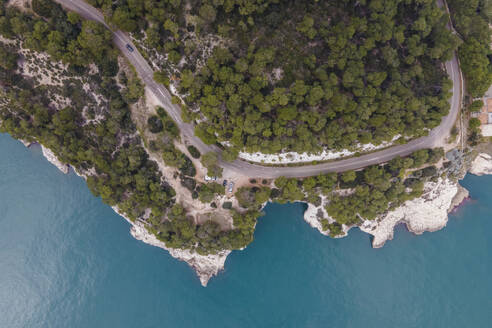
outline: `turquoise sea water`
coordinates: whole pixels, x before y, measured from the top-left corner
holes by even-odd
[[[377,250],[371,248],[369,236],[355,229],[344,239],[334,240],[321,235],[302,220],[303,204],[278,205],[270,203],[258,224],[254,242],[244,251],[233,252],[227,261],[225,271],[203,288],[188,265],[172,258],[164,251],[135,240],[129,235],[129,225],[98,199],[92,196],[81,179],[73,174],[63,175],[43,158],[39,148],[28,149],[7,135],[0,135],[0,327],[307,327],[492,327],[492,240],[491,236],[492,190],[492,176],[484,177],[467,176],[463,183],[471,192],[473,200],[452,216],[447,227],[440,231],[416,237],[399,225],[394,240]]]

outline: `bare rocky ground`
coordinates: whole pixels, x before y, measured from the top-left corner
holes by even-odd
[[[18,73],[33,82],[35,87],[43,87],[51,101],[50,106],[55,109],[59,110],[72,105],[77,101],[83,104],[83,115],[87,123],[101,119],[103,108],[107,103],[107,99],[99,92],[97,84],[93,80],[99,73],[96,65],[91,65],[89,74],[82,76],[80,75],[76,76],[68,72],[68,67],[60,61],[53,61],[49,55],[45,53],[41,53],[26,49],[21,44],[19,53],[21,55],[18,61]],[[76,91],[76,94],[71,92]]]
[[[408,230],[418,235],[427,231],[431,232],[439,230],[446,226],[448,219],[448,214],[460,205],[469,195],[468,191],[459,184],[459,180],[463,178],[467,172],[478,175],[492,174],[492,144],[485,143],[478,146],[473,150],[463,154],[456,149],[451,150],[446,154],[447,164],[443,165],[443,159],[437,166],[440,170],[440,176],[437,180],[425,182],[424,192],[421,197],[411,200],[371,221],[362,219],[362,224],[358,227],[363,231],[373,236],[372,243],[374,248],[382,247],[386,241],[393,239],[393,233],[395,226],[401,223],[405,224]],[[327,199],[323,198],[322,204],[317,207],[308,203],[308,208],[304,215],[305,221],[325,235],[329,235],[329,231],[322,230],[321,219],[326,218],[330,223],[335,221],[326,212],[324,208]],[[338,237],[345,237],[353,226],[343,226],[343,234]]]
[[[217,222],[224,229],[233,229],[231,211],[222,208],[223,203],[230,200],[230,195],[218,196],[212,201],[216,203],[217,208],[211,208],[210,203],[204,204],[198,199],[193,199],[190,191],[181,184],[179,177],[179,170],[166,165],[160,153],[154,152],[147,147],[149,142],[159,137],[152,133],[148,129],[147,120],[151,115],[156,115],[156,107],[161,105],[150,91],[146,90],[144,99],[132,106],[132,120],[137,124],[137,129],[144,140],[143,145],[148,153],[150,158],[155,161],[166,180],[176,191],[176,202],[180,203],[194,219],[197,224],[210,220]],[[199,160],[193,158],[188,152],[185,145],[180,141],[175,141],[175,146],[189,157],[192,161],[197,171],[195,178],[198,182],[205,182],[204,179],[207,170],[202,165]]]
[[[22,11],[26,12],[30,12],[31,2],[31,0],[10,0],[9,3],[10,6],[13,6],[17,8]]]
[[[423,196],[406,202],[396,209],[387,212],[374,220],[365,220],[361,218],[363,222],[359,227],[359,229],[373,236],[372,244],[374,248],[382,247],[386,241],[392,239],[395,226],[401,223],[406,224],[408,230],[416,234],[421,234],[426,231],[432,232],[441,229],[446,226],[448,219],[448,214],[468,196],[468,192],[456,181],[447,177],[443,177],[434,182],[430,181],[425,183]],[[308,203],[308,208],[304,215],[305,221],[325,235],[329,235],[329,231],[322,230],[321,219],[327,219],[331,223],[336,221],[329,216],[324,208],[327,202],[323,201],[321,206],[317,207]],[[353,226],[342,225],[343,234],[337,237],[345,237]]]

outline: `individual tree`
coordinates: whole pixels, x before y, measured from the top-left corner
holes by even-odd
[[[156,71],[153,73],[153,77],[155,81],[169,88],[170,82],[169,78],[166,72],[162,71]]]
[[[222,153],[222,159],[224,159],[226,161],[231,162],[238,158],[239,153],[239,149],[235,147],[226,147]]]
[[[202,154],[201,160],[202,164],[206,167],[208,171],[207,173],[210,177],[211,176],[221,177],[223,169],[218,165],[218,157],[217,153],[213,152],[209,152],[203,155]]]
[[[356,172],[354,171],[348,171],[343,173],[342,172],[341,178],[343,182],[348,183],[353,182],[356,178]]]
[[[469,121],[469,128],[472,130],[476,130],[480,127],[481,123],[479,119],[477,118],[471,118]]]
[[[163,124],[161,120],[158,116],[152,115],[154,116],[149,117],[147,122],[149,126],[149,130],[153,133],[158,133],[162,131],[163,129]]]
[[[480,112],[484,104],[482,100],[475,100],[470,104],[469,109],[472,112]]]

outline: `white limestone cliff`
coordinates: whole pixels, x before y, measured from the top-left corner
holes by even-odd
[[[124,214],[119,211],[117,207],[112,207],[112,209],[132,225],[130,232],[133,237],[150,245],[162,248],[169,252],[172,257],[187,263],[194,269],[198,276],[203,287],[205,287],[210,279],[224,269],[225,260],[231,251],[227,250],[211,255],[203,255],[184,249],[175,249],[166,247],[164,243],[156,238],[156,236],[147,230],[144,223],[140,221],[133,222],[127,218]],[[62,163],[50,149],[41,145],[44,157],[51,163],[56,166],[59,170],[65,174],[69,172],[69,165]],[[76,174],[85,179],[88,177],[74,170]],[[28,148],[32,143],[23,142]]]
[[[492,174],[492,156],[489,155],[485,153],[480,153],[472,162],[469,172],[473,174],[478,176]]]
[[[169,252],[172,257],[185,262],[191,266],[199,277],[202,286],[206,287],[210,279],[224,269],[225,259],[232,252],[228,250],[217,253],[219,254],[203,255],[184,249],[175,249],[166,247],[164,242],[157,239],[155,235],[149,232],[146,228],[144,223],[138,220],[133,222],[127,218],[119,211],[117,207],[112,207],[114,211],[127,220],[132,226],[130,231],[132,236],[136,239],[141,241],[147,244],[161,248]]]
[[[62,163],[50,149],[45,147],[41,145],[43,155],[49,162],[55,166],[62,172],[65,174],[69,174],[69,165],[67,164]]]
[[[440,179],[436,182],[427,182],[424,187],[424,193],[421,197],[407,201],[401,206],[387,213],[369,225],[361,226],[361,230],[374,236],[372,244],[375,249],[383,246],[387,240],[392,240],[395,226],[400,223],[405,223],[409,231],[417,234],[421,234],[426,231],[430,232],[439,230],[446,226],[448,219],[448,214],[454,207],[456,203],[461,203],[467,193],[460,195],[461,199],[454,199],[459,190],[458,183],[447,179]]]
[[[417,234],[421,234],[426,231],[435,231],[443,228],[446,224],[448,220],[448,214],[454,207],[458,205],[468,196],[468,192],[457,183],[449,179],[440,178],[437,182],[426,182],[424,188],[424,194],[420,197],[406,202],[401,206],[391,211],[372,221],[366,220],[358,227],[363,231],[370,234],[374,237],[372,244],[374,248],[382,247],[386,241],[392,239],[395,226],[400,223],[405,223],[409,231]],[[324,198],[320,207],[316,207],[312,204],[308,204],[308,208],[304,214],[304,220],[323,234],[328,235],[328,232],[322,230],[320,219],[327,218],[331,223],[333,219],[329,217],[324,209],[325,203]],[[339,237],[346,236],[350,227],[343,225],[344,234]],[[317,213],[322,214],[321,218]]]

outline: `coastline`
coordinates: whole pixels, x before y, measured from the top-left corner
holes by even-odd
[[[424,186],[424,193],[421,197],[407,201],[399,207],[386,213],[372,221],[366,220],[360,225],[359,229],[373,236],[372,247],[377,248],[383,247],[386,241],[393,239],[395,226],[403,222],[409,231],[417,235],[427,232],[433,232],[444,228],[448,221],[448,214],[461,205],[469,196],[468,191],[457,182],[447,178],[440,178],[435,182],[427,182]],[[192,267],[198,276],[202,286],[206,287],[210,279],[224,269],[226,258],[233,251],[225,250],[213,255],[202,255],[186,250],[169,248],[145,227],[145,223],[139,220],[131,221],[115,206],[111,208],[131,225],[130,234],[136,239],[153,246],[161,248],[169,252],[172,257],[185,262]],[[323,196],[321,205],[317,207],[309,203],[303,216],[305,221],[312,227],[318,230],[321,234],[329,236],[329,231],[322,230],[321,218],[327,219],[331,223],[336,221],[329,216],[324,208],[327,199]],[[481,152],[471,164],[468,172],[477,175],[492,174],[492,156]],[[61,162],[50,149],[40,145],[44,157],[64,174],[69,172],[70,166]],[[342,225],[343,233],[333,238],[344,238],[353,226]],[[85,175],[72,168],[77,175],[85,179]],[[20,140],[27,147],[35,143]]]
[[[469,173],[479,176],[492,174],[492,156],[486,153],[479,153],[473,161],[470,168]]]
[[[169,252],[172,257],[185,262],[192,267],[198,276],[202,286],[206,287],[210,279],[224,269],[225,261],[227,257],[231,252],[230,250],[222,251],[217,254],[203,255],[184,249],[176,249],[166,247],[164,242],[158,240],[156,236],[147,230],[144,223],[137,220],[133,222],[120,211],[117,206],[112,206],[113,210],[127,221],[131,225],[130,234],[136,239],[150,245],[161,248]],[[41,146],[43,156],[63,173],[68,174],[71,167],[74,173],[85,180],[87,179],[86,175],[78,171],[74,168],[67,164],[61,162],[50,149],[37,142],[28,142],[24,140],[18,140],[27,147],[37,143]]]
[[[70,166],[67,164],[62,163],[50,149],[40,144],[42,151],[44,157],[51,163],[59,169],[62,173],[67,174],[69,173]]]
[[[138,220],[134,222],[130,220],[115,206],[111,208],[131,225],[130,234],[136,239],[150,245],[161,248],[169,252],[172,257],[185,262],[192,267],[198,276],[202,286],[206,287],[210,279],[224,269],[225,260],[232,251],[222,251],[217,254],[207,255],[201,255],[185,249],[175,249],[166,247],[164,242],[158,240],[156,236],[147,230],[144,223]]]
[[[456,181],[456,182],[448,178],[441,178],[436,182],[427,182],[424,186],[424,194],[420,197],[406,202],[398,208],[388,212],[372,221],[366,220],[359,226],[359,229],[373,236],[372,244],[373,248],[381,248],[388,240],[392,240],[394,236],[394,229],[399,223],[404,223],[409,231],[419,236],[425,232],[434,232],[443,229],[447,224],[449,218],[448,214],[453,212],[469,199],[469,192]],[[309,203],[308,207],[304,214],[304,219],[309,225],[318,230],[322,234],[328,236],[330,231],[323,231],[320,219],[325,217],[330,223],[334,220],[328,216],[324,208],[325,200],[324,198],[319,208]],[[472,162],[467,172],[478,176],[492,174],[492,156],[485,153],[480,153]],[[353,226],[347,226],[343,225],[343,234],[334,238],[345,237]]]
[[[432,232],[437,231],[445,227],[448,221],[448,213],[467,196],[467,192],[460,192],[459,184],[448,179],[440,179],[436,182],[429,182],[425,184],[422,197],[407,201],[401,206],[385,214],[376,220],[371,226],[361,227],[361,230],[373,236],[372,246],[375,248],[381,248],[388,240],[392,240],[394,236],[394,229],[399,223],[404,223],[409,231],[417,235],[421,235],[425,232]],[[460,190],[465,190],[462,186]]]
[[[336,222],[333,218],[329,216],[325,209],[326,203],[326,196],[322,195],[321,198],[321,205],[318,207],[310,203],[307,203],[308,207],[304,213],[303,218],[310,226],[318,230],[322,234],[326,236],[330,236],[328,231],[322,230],[322,225],[320,219],[327,219],[330,224]],[[331,237],[334,238],[342,238],[347,236],[349,230],[353,227],[342,224],[342,229],[343,233],[339,235]]]
[[[372,247],[377,248],[382,247],[386,241],[393,239],[395,226],[401,223],[405,223],[408,230],[417,235],[419,235],[426,231],[431,232],[439,230],[446,226],[448,219],[448,214],[468,196],[468,191],[460,186],[458,182],[454,182],[449,179],[444,179],[440,178],[437,182],[427,182],[424,187],[424,193],[421,197],[407,201],[401,206],[382,215],[374,220],[364,220],[359,227],[359,229],[373,236]],[[324,208],[324,199],[320,207],[316,207],[312,204],[308,204],[308,208],[304,214],[304,220],[314,228],[318,229],[323,235],[329,235],[329,231],[323,231],[319,214],[323,213],[322,219],[328,219],[330,223],[335,220],[328,216]],[[341,238],[347,236],[349,231],[353,226],[342,225],[343,233],[335,238]]]

